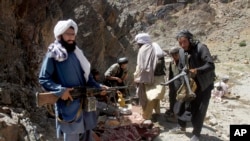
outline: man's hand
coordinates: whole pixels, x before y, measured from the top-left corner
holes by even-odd
[[[72,89],[74,88],[67,88],[66,90],[61,97],[62,100],[68,100],[68,99],[72,101],[73,101],[73,99],[71,95],[70,96],[70,91],[74,90]]]
[[[117,77],[116,79],[118,83],[122,83],[123,81],[121,78]]]
[[[196,75],[197,73],[197,69],[193,68],[195,69],[190,69],[189,71],[192,75]]]
[[[109,87],[105,85],[101,85],[102,92],[101,90],[100,95],[104,96],[105,95],[107,94],[107,91],[106,91]]]
[[[109,88],[109,87],[105,85],[101,85],[101,89],[104,90],[110,89]]]

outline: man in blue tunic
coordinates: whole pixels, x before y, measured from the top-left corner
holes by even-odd
[[[48,47],[48,51],[43,61],[39,76],[39,81],[43,88],[47,91],[51,92],[61,98],[55,103],[56,123],[57,139],[62,131],[64,137],[64,141],[79,141],[81,136],[81,140],[86,141],[92,141],[92,128],[96,127],[97,121],[96,112],[87,112],[82,109],[82,103],[80,98],[73,99],[70,93],[74,87],[81,86],[86,87],[84,86],[99,88],[103,88],[105,87],[95,81],[92,76],[90,72],[90,63],[86,58],[83,53],[77,46],[75,40],[78,29],[77,24],[73,20],[69,19],[70,20],[63,20],[58,22],[54,28],[55,41]]]

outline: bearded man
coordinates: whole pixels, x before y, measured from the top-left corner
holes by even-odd
[[[48,51],[43,61],[39,76],[39,82],[45,90],[51,92],[61,98],[56,102],[55,106],[56,122],[57,138],[59,138],[60,133],[63,133],[64,141],[77,141],[81,140],[86,141],[92,141],[92,129],[96,127],[97,121],[96,112],[87,112],[82,109],[82,98],[78,98],[72,99],[71,92],[74,87],[82,86],[83,87],[89,86],[90,87],[100,88],[105,87],[95,81],[92,76],[90,72],[90,63],[86,58],[83,53],[77,46],[75,40],[78,29],[77,25],[73,20],[69,19],[70,20],[61,20],[55,25],[54,30],[55,41],[48,47]]]

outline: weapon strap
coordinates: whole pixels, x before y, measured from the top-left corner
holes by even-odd
[[[82,108],[83,100],[82,98],[81,101],[80,106],[74,119],[70,121],[69,122],[65,121],[58,116],[57,115],[57,120],[60,122],[67,123],[71,123],[78,119],[80,116],[82,112]]]

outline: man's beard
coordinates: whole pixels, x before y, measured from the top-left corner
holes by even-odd
[[[59,41],[63,47],[68,51],[66,52],[73,52],[75,50],[76,46],[75,40],[72,44],[68,44],[62,37],[60,41]]]

